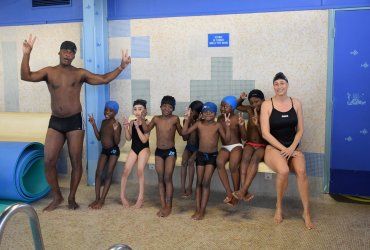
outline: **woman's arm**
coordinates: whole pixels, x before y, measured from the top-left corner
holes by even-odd
[[[293,104],[295,108],[297,114],[298,122],[296,129],[296,134],[293,142],[291,146],[289,147],[293,149],[293,151],[296,149],[302,138],[304,130],[303,114],[302,105],[300,101],[298,99],[294,98],[293,99]]]

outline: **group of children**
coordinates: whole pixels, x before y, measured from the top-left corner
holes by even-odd
[[[213,172],[217,167],[220,179],[226,191],[226,197],[223,202],[233,206],[240,200],[250,201],[253,196],[248,190],[258,169],[258,164],[263,158],[266,144],[261,135],[261,130],[259,122],[259,113],[265,95],[259,90],[255,89],[248,94],[242,92],[239,99],[234,96],[227,96],[222,99],[220,109],[221,115],[216,118],[218,109],[215,103],[209,102],[193,101],[185,112],[184,117],[184,122],[181,126],[179,116],[173,115],[176,105],[175,97],[169,96],[164,96],[161,102],[161,115],[154,116],[150,121],[145,119],[147,113],[145,100],[135,100],[133,104],[133,113],[136,119],[129,122],[125,117],[122,122],[126,140],[133,142],[126,161],[121,181],[121,200],[124,207],[130,207],[129,202],[125,194],[127,179],[135,163],[137,162],[139,182],[139,194],[134,208],[140,208],[144,200],[144,169],[150,156],[149,141],[149,133],[155,126],[156,132],[155,168],[158,176],[158,185],[161,206],[156,215],[166,217],[171,214],[174,188],[172,178],[177,156],[175,145],[175,135],[177,131],[187,142],[186,148],[182,154],[181,181],[182,198],[189,198],[192,194],[192,190],[194,171],[197,175],[196,186],[196,211],[191,217],[196,220],[204,219],[207,204],[210,193],[210,185]],[[88,206],[97,210],[102,207],[111,183],[113,171],[119,156],[119,148],[122,126],[115,118],[118,111],[118,104],[112,100],[106,103],[104,113],[105,117],[99,131],[91,114],[89,117],[89,121],[93,127],[97,139],[101,141],[103,148],[97,165],[95,185],[96,199]],[[225,166],[229,161],[233,190],[230,186],[229,180]],[[248,122],[246,130],[245,122],[240,112],[248,113]],[[103,181],[102,174],[106,164],[108,170]],[[250,100],[248,105],[242,104],[245,99]],[[219,138],[222,144],[219,150]],[[101,186],[103,190],[100,196]],[[241,111],[236,114],[235,110]]]

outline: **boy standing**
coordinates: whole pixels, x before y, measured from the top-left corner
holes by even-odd
[[[156,126],[157,147],[155,153],[155,167],[158,177],[158,185],[160,197],[161,207],[157,214],[159,217],[167,217],[172,212],[173,186],[172,177],[176,161],[177,155],[175,147],[175,136],[176,130],[181,136],[182,129],[179,117],[172,114],[175,108],[176,102],[174,97],[170,96],[164,96],[162,99],[160,108],[161,108],[162,115],[154,116],[148,125],[143,120],[142,124],[144,133],[149,133]]]
[[[203,107],[202,112],[202,120],[197,122],[189,128],[189,122],[190,110],[187,110],[184,116],[185,121],[182,133],[184,136],[197,130],[199,137],[199,150],[197,153],[197,174],[196,197],[196,211],[191,217],[196,220],[202,220],[205,214],[206,206],[208,202],[210,191],[211,178],[215,169],[218,152],[218,143],[219,137],[226,141],[230,140],[230,124],[229,115],[224,114],[224,119],[226,126],[226,133],[220,122],[216,122],[215,118],[217,111],[217,105],[211,102],[206,102]]]
[[[105,106],[104,113],[105,118],[102,122],[101,127],[99,131],[96,125],[93,115],[89,115],[89,121],[93,127],[95,135],[97,140],[101,141],[102,147],[102,151],[98,161],[98,165],[96,170],[95,183],[95,189],[96,197],[95,201],[90,204],[89,207],[95,209],[99,209],[103,206],[112,181],[113,172],[120,154],[120,150],[118,146],[121,136],[121,132],[122,128],[119,122],[115,119],[115,115],[118,113],[119,107],[118,103],[114,101],[108,101]],[[100,197],[100,193],[102,178],[102,173],[107,162],[108,164],[108,170],[104,182],[102,195]]]
[[[247,112],[249,117],[247,127],[247,138],[244,146],[240,172],[241,174],[241,189],[233,193],[234,197],[240,200],[250,201],[254,196],[248,192],[248,190],[258,170],[258,164],[263,160],[264,156],[265,148],[267,143],[262,137],[260,123],[259,121],[261,106],[264,100],[264,95],[262,91],[257,89],[253,89],[248,95],[248,98],[250,105],[242,105],[242,103],[247,97],[246,93],[242,92],[238,101],[238,105],[237,109],[243,112]]]
[[[195,170],[194,166],[197,153],[199,145],[199,140],[197,131],[193,131],[193,132],[183,137],[187,142],[185,149],[182,156],[181,175],[181,182],[182,198],[189,198],[192,194],[193,179]],[[189,126],[191,126],[198,120],[203,107],[203,103],[197,100],[192,102],[189,106],[190,112],[189,119]],[[187,174],[188,172],[188,184],[185,189],[186,184]]]

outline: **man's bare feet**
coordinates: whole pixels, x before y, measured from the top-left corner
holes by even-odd
[[[104,204],[104,201],[100,200],[96,202],[94,206],[91,207],[94,209],[101,209]]]
[[[129,208],[130,207],[129,202],[126,197],[121,197],[121,201],[124,208]]]
[[[59,197],[54,199],[53,200],[48,206],[43,209],[43,211],[47,211],[49,212],[54,210],[64,201],[63,197]]]
[[[144,200],[143,198],[138,198],[134,206],[132,207],[137,208],[141,208],[143,204]]]
[[[274,220],[276,224],[280,224],[283,220],[283,214],[282,209],[278,209],[278,207],[275,212],[274,219]]]
[[[92,208],[94,207],[96,203],[98,203],[99,200],[97,200],[93,201],[90,205],[89,203],[89,206],[87,207]]]
[[[308,230],[316,228],[315,227],[315,225],[311,220],[309,213],[304,214],[306,213],[302,214],[302,217],[305,223],[305,226]]]
[[[70,199],[72,200],[68,200],[68,208],[74,210],[78,209],[79,207],[79,206],[74,199]]]

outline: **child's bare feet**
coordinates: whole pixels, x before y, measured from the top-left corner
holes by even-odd
[[[236,199],[241,200],[245,197],[244,196],[242,192],[240,191],[242,190],[237,190],[239,191],[234,191],[232,194]],[[227,198],[225,198],[224,203],[226,199]]]
[[[166,217],[170,215],[172,210],[172,207],[168,205],[167,205],[162,212],[162,217]]]
[[[237,199],[233,196],[229,197],[227,196],[224,200],[223,202],[228,205],[233,206],[234,206],[238,203],[238,199]]]
[[[185,198],[184,199],[188,198],[187,194],[185,193],[187,192],[183,192],[181,195],[181,198]]]
[[[97,200],[93,201],[92,203],[90,203],[88,207],[91,208],[93,208],[96,204],[96,202],[97,204],[99,200]]]
[[[137,208],[141,208],[143,204],[144,200],[143,198],[138,198],[134,206],[132,207]]]
[[[283,220],[283,216],[282,209],[278,209],[278,207],[275,212],[274,219],[274,220],[276,224],[280,224]]]
[[[79,206],[74,199],[69,199],[68,202],[68,208],[72,210],[75,210],[79,208]]]
[[[124,208],[129,208],[130,207],[129,202],[126,197],[121,197],[122,204]]]
[[[192,195],[192,190],[191,189],[186,191],[186,195],[190,198]]]
[[[182,194],[181,198],[187,199],[191,197],[192,193],[190,192],[191,193],[186,192]]]
[[[252,200],[254,197],[254,195],[248,192],[243,198],[243,200],[248,202]]]
[[[101,209],[104,204],[104,201],[100,200],[96,203],[95,204],[92,208],[95,209]]]
[[[160,210],[155,214],[159,217],[163,217],[162,208],[160,208]]]
[[[53,200],[48,206],[43,209],[43,211],[49,211],[47,212],[55,210],[63,201],[64,200],[63,197],[59,197],[55,199],[53,199]]]
[[[194,219],[197,220],[203,220],[204,218],[204,216],[205,214],[201,212],[200,211]]]
[[[199,212],[198,211],[194,211],[196,212],[191,216],[192,219],[196,219],[196,217],[197,217]]]
[[[248,192],[245,194],[240,190],[233,192],[233,197],[234,197],[239,200],[243,200],[248,202],[252,200],[254,197],[254,195]]]
[[[301,215],[303,216],[302,217],[305,223],[305,226],[308,230],[316,228],[315,227],[315,226],[311,220],[309,213],[305,213]]]

